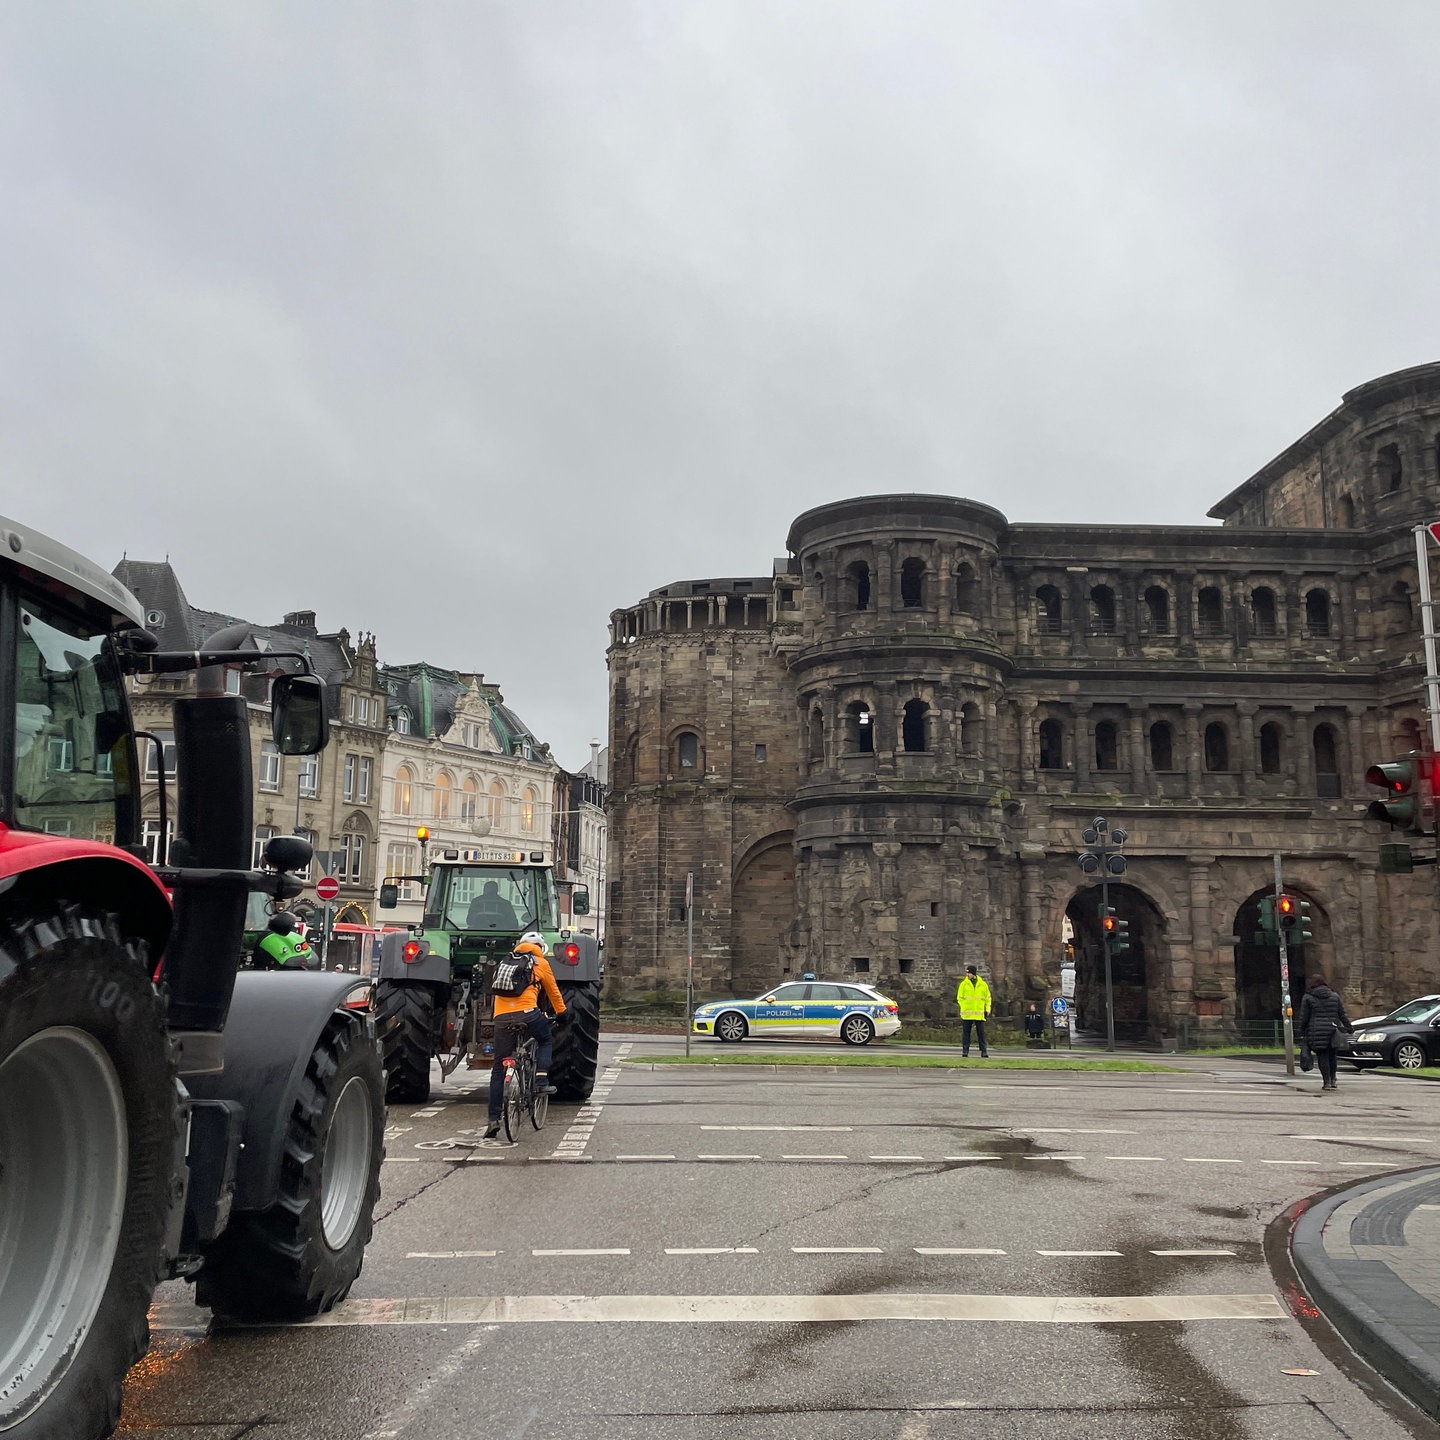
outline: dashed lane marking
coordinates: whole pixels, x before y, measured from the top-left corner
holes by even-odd
[[[785,1154],[781,1156],[782,1160],[797,1161],[845,1161],[849,1159],[848,1155],[838,1154]]]
[[[1235,1158],[1204,1157],[1182,1157],[1184,1163],[1215,1164],[1229,1164],[1240,1165],[1246,1163],[1243,1159]]]
[[[1235,1257],[1236,1252],[1225,1249],[1187,1249],[1159,1250],[1150,1250],[1151,1255],[1158,1257],[1170,1258],[1191,1257]]]
[[[725,1154],[699,1154],[696,1159],[703,1161],[758,1161],[761,1157],[757,1155]]]
[[[1163,1162],[1164,1157],[1129,1155],[1115,1155],[1102,1157],[1105,1161],[1134,1162],[1145,1162],[1150,1163]]]
[[[1126,1129],[1091,1129],[1060,1127],[1001,1127],[1009,1129],[1011,1133],[1022,1134],[1069,1134],[1092,1135],[1132,1135],[1139,1132]]]
[[[1434,1142],[1429,1138],[1411,1135],[1305,1134],[1288,1134],[1285,1138],[1309,1141],[1352,1142],[1366,1143],[1381,1142],[1399,1144],[1427,1145]]]
[[[1047,1250],[1041,1249],[1034,1252],[1038,1255],[1049,1258],[1123,1258],[1122,1252],[1111,1250]]]
[[[913,1247],[916,1254],[928,1256],[1006,1256],[1007,1252],[1003,1249],[972,1247],[965,1248],[955,1247]]]
[[[698,1127],[703,1131],[738,1132],[813,1132],[848,1133],[852,1131],[852,1126],[784,1125],[702,1125]]]
[[[507,1323],[744,1323],[777,1324],[879,1321],[1086,1324],[1215,1321],[1284,1321],[1290,1316],[1275,1295],[1242,1293],[1058,1297],[1014,1295],[872,1293],[852,1295],[788,1295],[432,1296],[344,1301],[328,1312],[288,1328],[420,1325],[491,1325]],[[206,1330],[211,1323],[210,1312],[188,1304],[162,1304],[151,1308],[151,1323],[157,1330]]]
[[[867,1158],[873,1161],[896,1162],[923,1162],[925,1157],[911,1154],[871,1154]]]
[[[461,1250],[457,1251],[423,1252],[407,1252],[406,1259],[457,1259],[480,1258],[495,1258],[500,1252],[493,1250]]]
[[[674,1247],[665,1249],[666,1255],[679,1256],[703,1256],[727,1254],[739,1254],[752,1255],[760,1253],[755,1247]]]
[[[884,1254],[882,1247],[857,1246],[810,1247],[791,1246],[791,1253],[799,1255],[865,1254]]]
[[[532,1257],[585,1257],[608,1256],[629,1256],[632,1251],[628,1248],[560,1248],[558,1249],[532,1249],[531,1253]]]
[[[677,1157],[672,1154],[645,1154],[625,1155],[621,1154],[614,1158],[620,1162],[655,1161],[674,1161]]]

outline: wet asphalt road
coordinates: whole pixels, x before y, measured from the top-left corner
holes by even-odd
[[[459,1440],[475,1436],[716,1437],[1182,1437],[1187,1440],[1348,1436],[1385,1440],[1414,1433],[1294,1317],[1261,1249],[1266,1224],[1294,1200],[1333,1184],[1436,1159],[1440,1086],[1394,1077],[1343,1078],[1339,1095],[1322,1097],[1313,1077],[1288,1083],[1273,1067],[1185,1060],[1180,1075],[1083,1075],[993,1071],[646,1069],[644,1055],[678,1049],[677,1041],[617,1037],[605,1043],[606,1074],[591,1108],[555,1107],[546,1128],[513,1148],[476,1145],[485,1102],[476,1077],[454,1077],[427,1107],[392,1111],[379,1222],[363,1275],[332,1324],[211,1333],[184,1285],[167,1285],[157,1297],[153,1351],[129,1379],[122,1435],[168,1440]]]

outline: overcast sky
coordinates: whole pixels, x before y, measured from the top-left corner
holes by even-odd
[[[969,495],[1019,520],[1191,523],[1367,378],[1440,357],[1438,5],[1418,2],[1022,0],[485,0],[307,4],[8,1],[0,11],[0,509],[101,560],[172,558],[193,603],[263,621],[313,607],[322,627],[377,631],[382,658],[481,669],[567,766],[578,767],[605,729],[607,613],[674,579],[767,573],[797,512],[851,494],[909,490]]]

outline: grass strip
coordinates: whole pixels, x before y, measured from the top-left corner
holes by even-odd
[[[821,1055],[813,1054],[762,1055],[742,1052],[686,1056],[682,1054],[630,1056],[622,1064],[692,1065],[752,1065],[828,1067],[1023,1070],[1184,1074],[1188,1072],[1178,1067],[1137,1060],[1103,1059],[1055,1059],[1024,1056],[966,1059],[953,1055],[948,1057],[890,1054]]]

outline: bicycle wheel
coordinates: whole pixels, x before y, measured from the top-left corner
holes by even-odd
[[[543,1129],[548,1113],[549,1098],[548,1090],[541,1088],[535,1080],[533,1070],[531,1075],[530,1120],[535,1131]]]
[[[507,1067],[502,1106],[502,1117],[504,1129],[507,1140],[514,1142],[518,1141],[523,1108],[522,1085],[518,1064]]]

